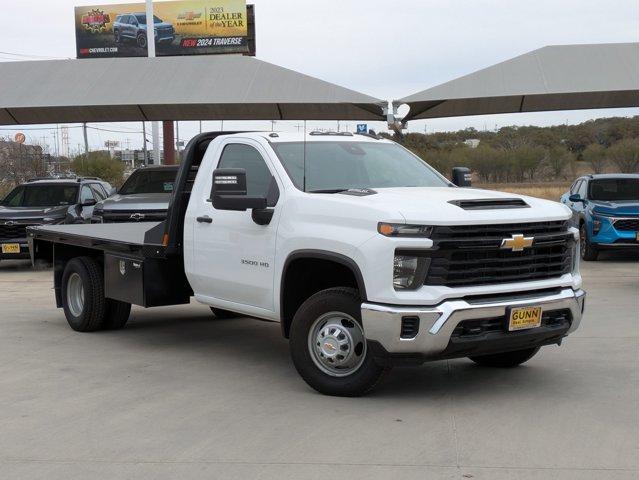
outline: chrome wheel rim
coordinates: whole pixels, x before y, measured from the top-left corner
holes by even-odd
[[[76,273],[72,273],[68,280],[67,287],[67,304],[72,315],[76,317],[80,317],[83,311],[85,297],[83,283],[81,277]]]
[[[584,226],[582,226],[580,230],[580,251],[582,258],[585,254],[586,242],[586,230]]]
[[[359,323],[352,317],[342,312],[329,312],[317,318],[309,330],[308,343],[309,352],[314,363],[322,372],[334,377],[344,377],[352,374],[360,368],[366,356],[366,343],[364,333]]]

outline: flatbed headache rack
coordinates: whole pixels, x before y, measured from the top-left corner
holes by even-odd
[[[183,160],[179,167],[166,219],[158,223],[121,223],[37,226],[28,228],[27,232],[32,261],[43,259],[52,262],[54,267],[54,284],[57,306],[61,306],[61,281],[66,262],[78,256],[90,256],[101,262],[104,270],[105,297],[145,307],[171,305],[188,303],[193,293],[185,276],[182,249],[184,219],[194,181],[200,164],[210,142],[218,136],[241,132],[209,132],[197,135],[186,146]]]

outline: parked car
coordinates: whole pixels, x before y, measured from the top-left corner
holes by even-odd
[[[216,316],[251,316],[281,323],[282,336],[288,338],[293,362],[302,379],[321,393],[346,396],[361,395],[374,388],[388,367],[463,356],[487,367],[513,367],[529,360],[545,345],[558,345],[581,324],[585,298],[577,259],[578,231],[570,226],[571,210],[557,202],[466,187],[468,174],[455,175],[457,184],[451,183],[407,149],[389,140],[349,134],[250,132],[232,134],[215,132],[196,135],[186,147],[166,221],[158,224],[53,225],[28,229],[36,260],[55,248],[57,271],[54,280],[56,303],[64,312],[70,327],[80,332],[125,327],[132,304],[149,307],[190,303],[191,297],[211,307]]]
[[[113,23],[113,33],[115,42],[119,43],[125,40],[134,40],[140,48],[147,48],[147,22],[145,13],[119,14]],[[155,40],[156,44],[172,43],[175,38],[175,30],[171,23],[166,22],[154,15],[154,24]]]
[[[26,226],[49,224],[82,223],[91,218],[94,205],[107,197],[107,191],[99,180],[81,178],[73,179],[37,178],[29,181],[13,189],[0,203],[0,259],[10,259],[29,258],[26,230]]]
[[[574,182],[569,191],[561,197],[561,202],[565,204],[572,210],[574,223],[580,230],[580,240],[581,259],[592,262],[598,258],[599,251],[604,249],[639,248],[639,174],[598,174],[581,177]]]
[[[93,211],[92,223],[102,223],[148,221],[161,221],[165,219],[168,206],[173,191],[175,179],[178,171],[178,166],[155,166],[141,168],[133,172],[116,194],[102,201],[97,203]]]

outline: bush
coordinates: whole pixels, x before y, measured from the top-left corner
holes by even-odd
[[[639,139],[625,139],[617,142],[607,149],[607,156],[618,168],[621,173],[633,173],[639,171]]]
[[[89,152],[88,155],[84,154],[77,156],[72,162],[71,167],[74,173],[79,176],[98,177],[110,183],[115,186],[120,186],[123,180],[124,169],[124,165],[121,161],[111,158],[108,152],[100,151]]]
[[[606,149],[602,145],[596,144],[592,144],[587,146],[582,155],[585,161],[589,163],[592,168],[594,173],[598,174],[603,172],[607,162],[606,155]]]

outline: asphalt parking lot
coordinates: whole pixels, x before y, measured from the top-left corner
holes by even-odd
[[[583,326],[560,347],[547,347],[525,366],[510,370],[484,369],[464,359],[394,370],[371,396],[353,399],[325,397],[311,391],[295,372],[277,324],[247,319],[217,321],[203,305],[145,310],[135,309],[129,324],[123,331],[84,334],[73,332],[53,302],[51,271],[33,271],[26,262],[0,262],[0,479],[226,478],[467,479],[634,479],[639,477],[639,256],[616,255],[582,266],[588,298]]]

